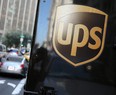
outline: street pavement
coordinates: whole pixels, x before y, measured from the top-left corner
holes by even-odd
[[[26,79],[27,78],[20,77],[22,76],[7,74],[1,74],[0,72],[0,95],[23,95],[23,89]]]
[[[57,90],[57,93],[61,93],[57,95],[115,95],[116,95],[116,88],[111,86],[103,85],[100,84],[87,81],[79,80],[73,80],[73,83],[72,80],[68,79],[58,78],[58,81],[57,78],[48,79],[50,78],[48,78],[45,82],[45,84],[51,85],[52,83],[52,87],[54,84],[54,86]],[[21,76],[8,74],[1,74],[0,72],[0,95],[23,95],[24,87],[24,83],[25,85],[26,78],[22,78]],[[65,83],[62,83],[62,79],[63,81]],[[60,85],[55,85],[55,84],[59,84]],[[68,90],[68,94],[67,93]],[[73,88],[75,89],[72,89]],[[62,93],[64,94],[61,94]]]

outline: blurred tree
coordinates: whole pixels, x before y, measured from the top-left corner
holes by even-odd
[[[2,40],[3,44],[4,44],[8,47],[16,46],[14,47],[19,48],[20,46],[20,40],[22,33],[21,31],[12,31],[7,33],[6,33],[4,37],[3,38],[3,42]],[[22,45],[26,47],[29,39],[30,41],[31,39],[31,35],[28,33],[23,32],[25,33],[23,33],[24,39],[22,44],[24,44]]]

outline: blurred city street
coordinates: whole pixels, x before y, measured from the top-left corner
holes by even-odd
[[[0,95],[23,95],[23,89],[26,79],[27,78],[23,78],[19,76],[15,75],[14,75],[0,74]]]

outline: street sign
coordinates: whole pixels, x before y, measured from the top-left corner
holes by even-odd
[[[24,38],[24,35],[20,35],[20,38]]]
[[[23,38],[20,38],[20,42],[23,42]]]

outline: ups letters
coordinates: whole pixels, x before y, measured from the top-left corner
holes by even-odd
[[[96,32],[100,32],[98,33],[102,34],[102,30],[101,28],[96,26],[97,27],[94,27],[89,30],[86,26],[82,24],[78,24],[74,25],[72,23],[68,23],[66,39],[63,39],[63,38],[64,22],[60,22],[59,25],[58,30],[58,34],[57,39],[59,43],[60,44],[64,45],[68,45],[72,43],[71,51],[70,55],[72,56],[76,56],[76,52],[78,52],[78,48],[82,48],[83,47],[87,44],[88,48],[95,50],[99,48],[101,44],[101,40],[96,34]],[[95,44],[93,44],[89,42],[88,41],[89,37],[91,37],[95,42]],[[83,36],[81,41],[79,41],[79,36],[80,32],[83,32]],[[74,32],[73,34],[73,30],[74,28]],[[71,43],[71,39],[73,39],[72,41]],[[81,30],[83,31],[80,31]]]

